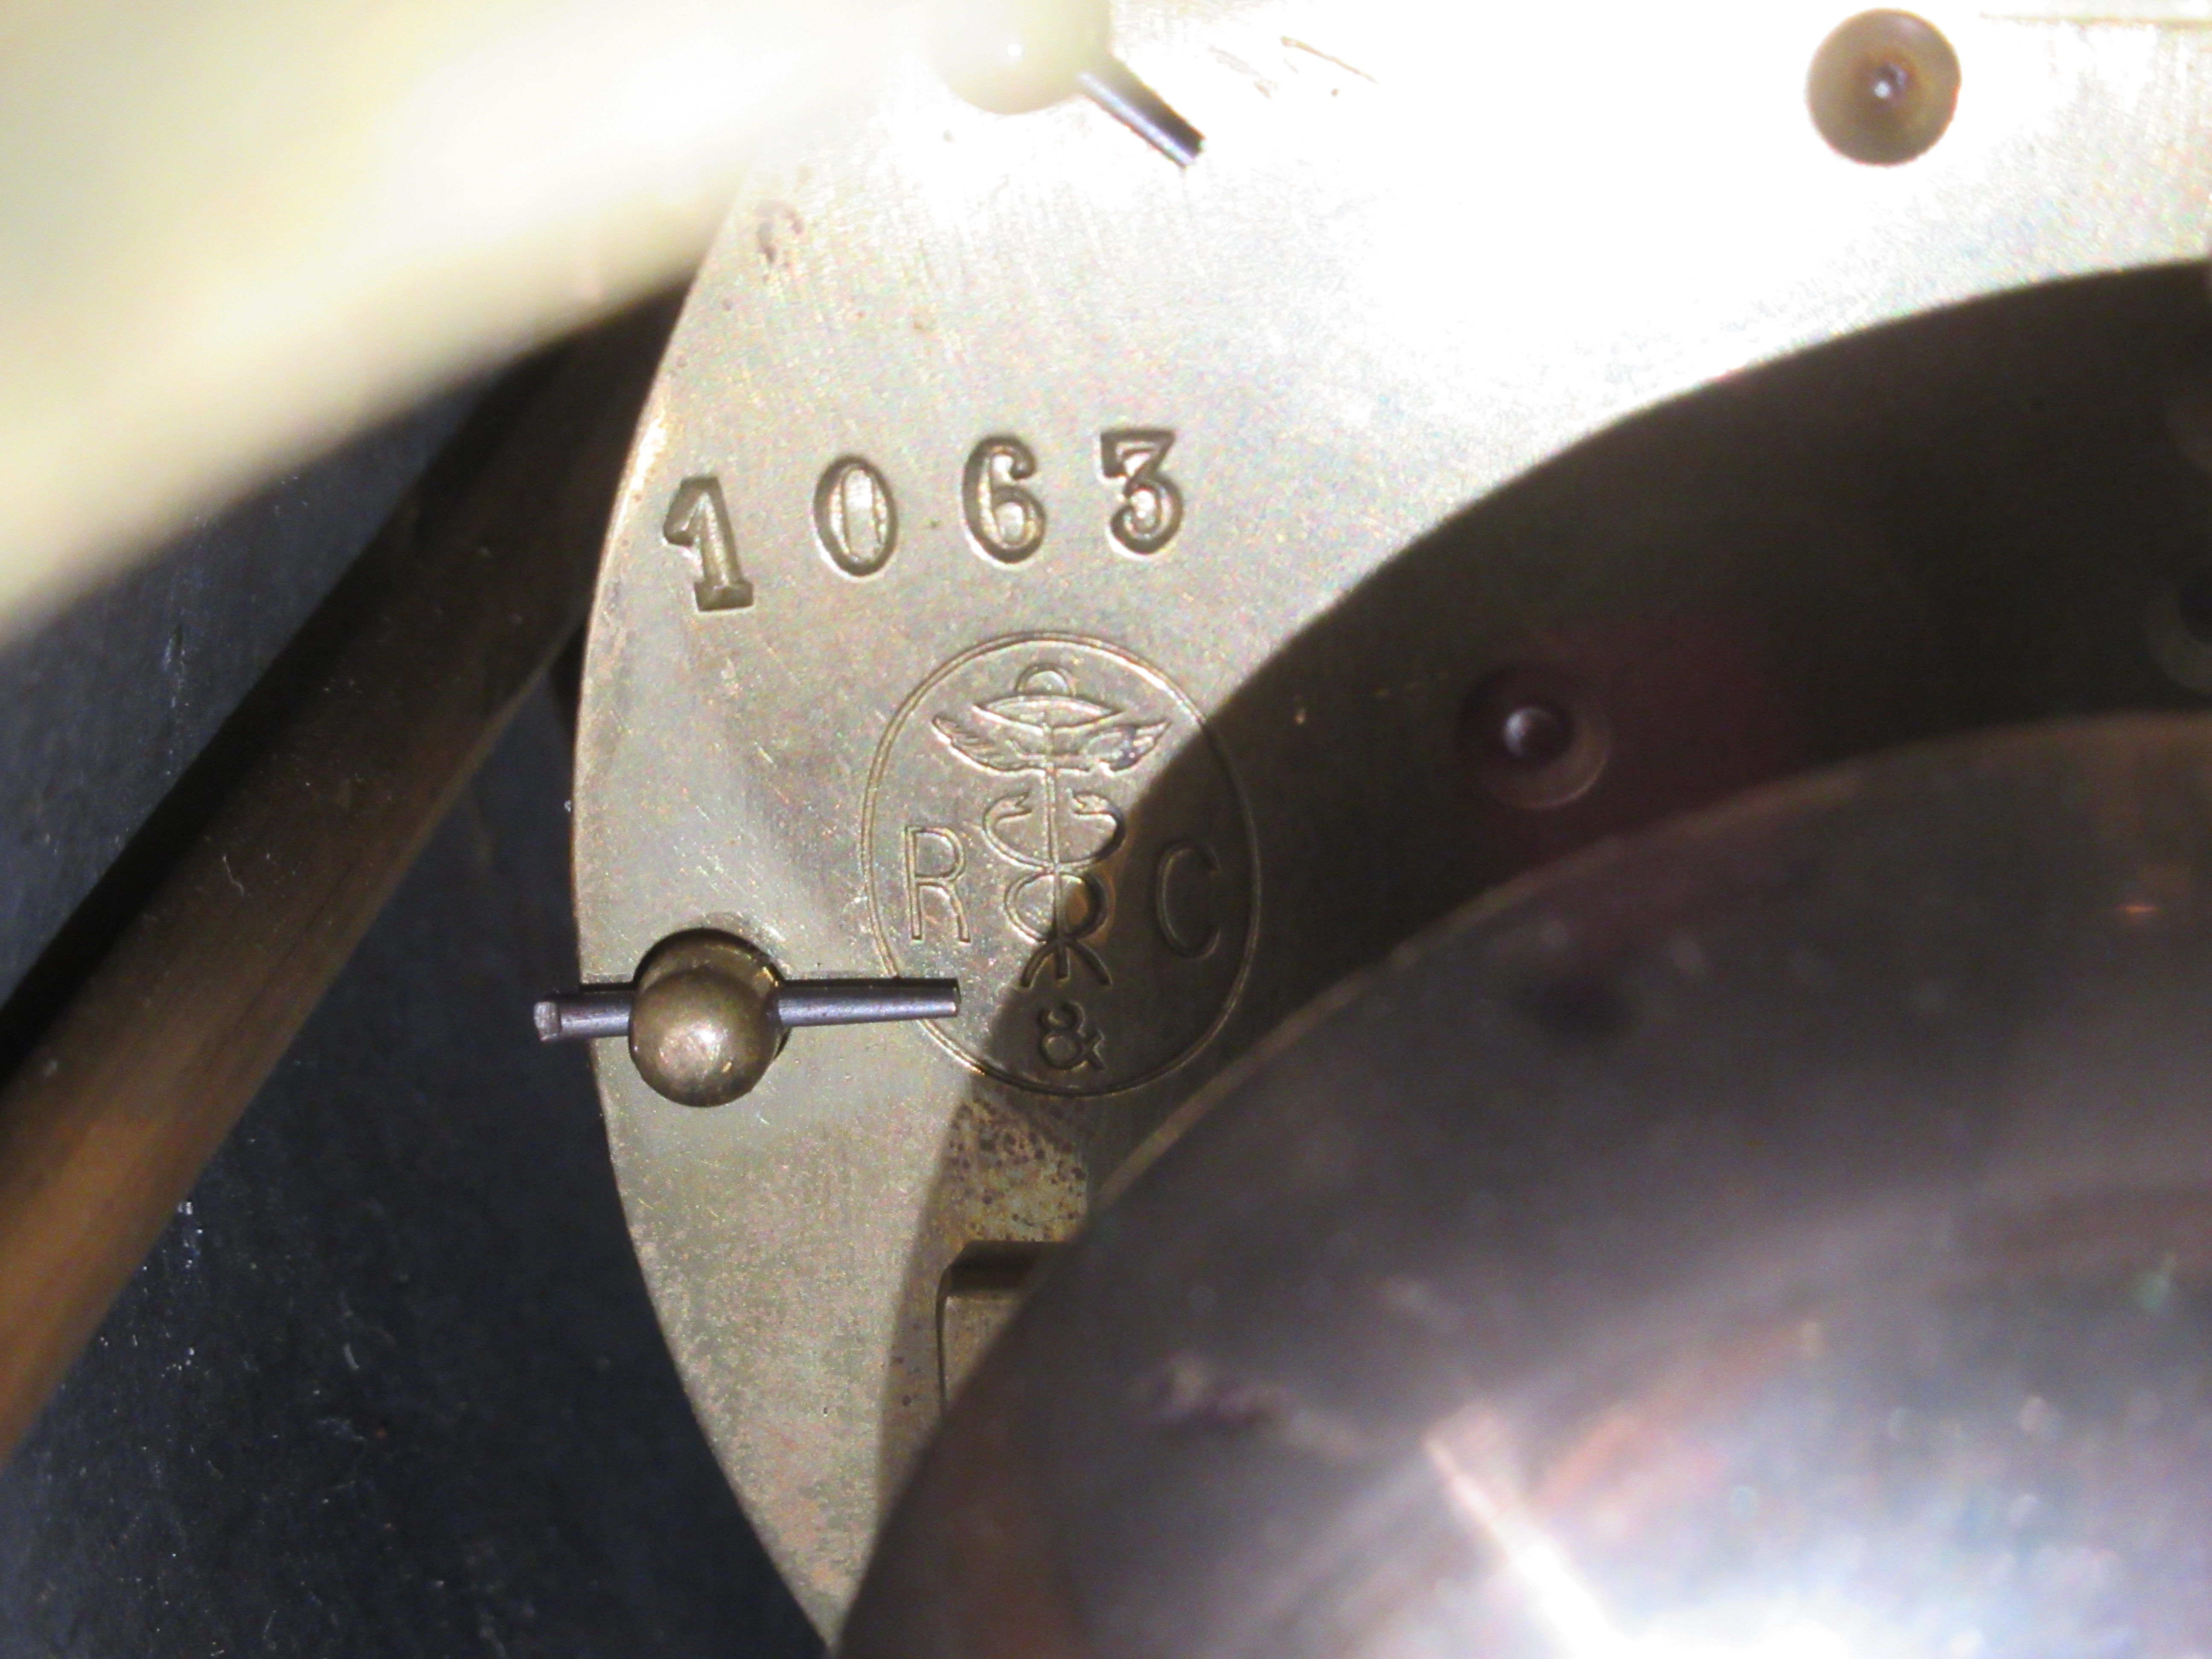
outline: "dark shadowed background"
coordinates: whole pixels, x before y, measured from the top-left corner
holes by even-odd
[[[576,972],[568,879],[569,732],[558,695],[543,688],[527,702],[0,1480],[0,1659],[294,1653],[328,1656],[807,1656],[819,1645],[770,1567],[710,1457],[661,1341],[623,1224],[585,1054],[534,1042],[528,1001]],[[384,517],[459,419],[457,401],[379,433],[188,536],[155,564],[0,654],[0,990],[9,991]]]

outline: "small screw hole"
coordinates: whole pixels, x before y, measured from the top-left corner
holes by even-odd
[[[1498,670],[1484,678],[1470,693],[1462,708],[1457,736],[1462,758],[1475,779],[1492,796],[1509,805],[1535,811],[1563,805],[1588,792],[1605,766],[1610,750],[1610,730],[1601,707],[1571,675],[1548,664],[1524,664]]]

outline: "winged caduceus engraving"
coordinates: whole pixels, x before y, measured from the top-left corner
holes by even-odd
[[[1102,792],[1079,787],[1079,779],[1103,779],[1132,771],[1155,750],[1170,722],[1144,718],[1078,694],[1072,675],[1063,668],[1036,662],[1020,672],[1012,693],[970,705],[966,722],[939,714],[931,722],[939,738],[963,760],[989,773],[1035,780],[1034,785],[995,799],[982,814],[981,830],[989,846],[1020,872],[1002,894],[1001,907],[1011,926],[1036,945],[1019,981],[1031,987],[1048,967],[1056,981],[1066,981],[1079,964],[1102,985],[1111,984],[1110,974],[1098,953],[1085,942],[1107,919],[1110,895],[1097,868],[1120,845],[1127,826],[1121,814]]]

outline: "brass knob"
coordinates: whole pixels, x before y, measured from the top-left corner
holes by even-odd
[[[549,1042],[627,1036],[631,1060],[647,1084],[669,1100],[696,1107],[719,1106],[745,1095],[759,1083],[793,1028],[951,1017],[959,1011],[958,981],[947,980],[781,980],[766,956],[742,940],[717,931],[696,928],[671,935],[646,953],[630,985],[598,985],[539,1000],[533,1012],[541,1039]]]
[[[744,1096],[755,1086],[783,1046],[787,1032],[773,1010],[779,980],[768,962],[751,948],[725,934],[703,930],[678,933],[661,942],[642,961],[635,979],[627,1043],[633,1061],[647,1085],[668,1099],[699,1108],[720,1105]]]

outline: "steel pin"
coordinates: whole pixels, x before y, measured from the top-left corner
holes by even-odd
[[[1118,58],[1109,57],[1078,72],[1077,83],[1085,96],[1179,166],[1188,167],[1198,159],[1204,143],[1203,135]]]
[[[783,1030],[951,1018],[959,1013],[959,981],[949,979],[822,979],[786,981],[769,997],[769,1012]],[[550,1042],[628,1036],[635,996],[631,985],[593,985],[541,999],[532,1007],[540,1041]]]
[[[533,1018],[541,1042],[575,1041],[628,1036],[633,1004],[633,988],[626,985],[589,987],[539,1000],[533,1006]]]
[[[763,954],[743,940],[712,929],[694,929],[670,935],[647,952],[630,984],[589,986],[539,1000],[533,1006],[534,1024],[544,1042],[626,1037],[629,1056],[646,1084],[668,1099],[699,1108],[722,1104],[750,1091],[781,1052],[789,1031],[798,1028],[951,1018],[960,1011],[957,981],[914,979],[783,980]]]

